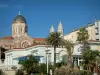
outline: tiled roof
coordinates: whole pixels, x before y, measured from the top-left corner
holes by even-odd
[[[33,38],[34,41],[45,41],[45,38]]]
[[[10,40],[15,39],[11,36],[7,36],[0,39],[5,39]]]
[[[12,48],[15,49],[26,49],[24,48]]]

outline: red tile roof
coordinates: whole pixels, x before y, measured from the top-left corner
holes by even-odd
[[[12,48],[15,49],[26,49],[24,48]]]
[[[34,41],[45,41],[45,38],[33,38]]]
[[[10,40],[15,39],[11,36],[7,36],[0,39],[5,39]]]

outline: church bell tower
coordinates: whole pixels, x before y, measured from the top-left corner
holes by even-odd
[[[14,18],[12,26],[12,36],[15,37],[19,37],[23,35],[27,34],[27,27],[26,20],[20,13],[19,11],[19,14]]]

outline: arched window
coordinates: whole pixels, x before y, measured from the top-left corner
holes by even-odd
[[[23,42],[22,45],[23,48],[27,48],[29,46],[28,43],[29,42]]]
[[[22,28],[21,26],[20,31],[22,34]]]

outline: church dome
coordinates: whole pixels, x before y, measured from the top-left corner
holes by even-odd
[[[20,15],[18,15],[14,18],[13,22],[16,23],[17,22],[26,23],[26,18],[25,20],[24,16]]]

